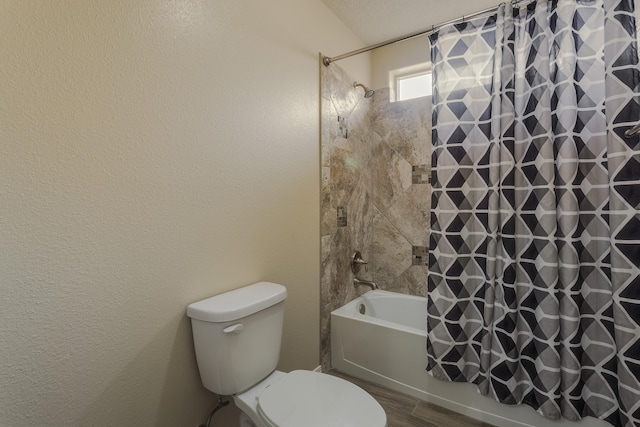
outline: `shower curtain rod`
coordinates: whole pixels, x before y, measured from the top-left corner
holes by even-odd
[[[496,6],[489,8],[445,22],[437,25],[432,26],[428,29],[422,30],[372,45],[333,57],[323,56],[322,62],[325,66],[329,66],[333,62],[373,50],[382,47],[399,42],[411,39],[420,36],[430,34],[438,30],[443,26],[460,22],[497,11],[497,9],[505,3],[504,1]],[[514,5],[524,0],[518,0],[510,2]]]

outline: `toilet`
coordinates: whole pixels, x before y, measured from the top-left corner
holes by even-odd
[[[284,304],[287,294],[285,286],[269,282],[260,282],[189,304],[187,314],[191,319],[196,356],[202,382],[205,388],[219,395],[231,396],[240,410],[242,426],[270,427],[329,427],[338,426],[361,427],[387,427],[386,414],[377,401],[362,389],[347,381],[325,374],[310,371],[298,370],[287,373],[275,370],[279,360],[284,314]]]

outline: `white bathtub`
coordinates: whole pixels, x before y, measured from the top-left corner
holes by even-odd
[[[473,384],[445,382],[435,379],[426,372],[427,359],[426,350],[426,298],[412,296],[380,290],[366,292],[368,293],[331,312],[331,362],[334,369],[356,377],[373,382],[417,398],[501,427],[524,426],[553,426],[610,427],[608,423],[592,418],[587,418],[577,423],[566,420],[549,420],[539,415],[527,405],[503,405],[479,394]]]

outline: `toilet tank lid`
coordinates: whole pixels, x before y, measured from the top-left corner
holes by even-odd
[[[286,288],[279,284],[268,282],[260,282],[223,293],[188,305],[187,310],[187,314],[190,318],[210,322],[224,322],[236,320],[252,314],[274,305],[286,299],[287,293]]]

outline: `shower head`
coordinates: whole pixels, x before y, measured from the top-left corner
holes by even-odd
[[[358,87],[362,87],[365,93],[364,92],[364,97],[367,98],[369,98],[373,96],[375,92],[374,90],[370,89],[364,85],[356,82],[354,82],[353,85],[354,89]]]

